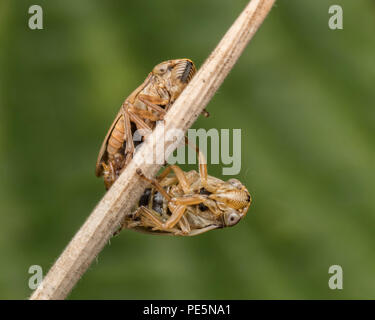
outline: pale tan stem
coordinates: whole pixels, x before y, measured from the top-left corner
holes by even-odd
[[[156,145],[164,140],[164,131],[179,129],[185,132],[191,126],[215,93],[241,54],[245,47],[265,18],[276,0],[252,0],[243,11],[228,31],[166,115],[163,129],[160,123],[136,154],[134,158],[110,189],[101,200],[83,225],[73,238],[47,274],[39,287],[35,290],[30,299],[64,299],[69,293],[120,225],[124,218],[130,211],[135,203],[142,193],[145,187],[145,183],[136,172],[137,168],[141,168],[143,173],[148,177],[154,177],[161,165],[149,163]],[[164,141],[165,151],[174,141]]]

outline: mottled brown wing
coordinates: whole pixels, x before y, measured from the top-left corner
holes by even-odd
[[[103,167],[101,166],[101,162],[107,160],[107,155],[108,157],[107,151],[107,147],[108,141],[115,126],[122,115],[122,112],[121,107],[119,111],[109,129],[105,137],[100,149],[97,160],[96,165],[95,173],[97,177],[100,177],[103,173]]]

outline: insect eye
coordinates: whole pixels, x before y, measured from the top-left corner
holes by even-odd
[[[238,223],[240,219],[240,215],[239,215],[236,213],[232,213],[228,215],[227,220],[226,222],[227,226],[232,226]]]
[[[162,65],[156,66],[154,70],[154,73],[159,74],[164,74],[167,70],[167,68],[168,70],[167,65],[163,64]]]
[[[235,179],[229,179],[228,182],[229,183],[238,189],[242,189],[243,185],[242,184],[239,180]]]

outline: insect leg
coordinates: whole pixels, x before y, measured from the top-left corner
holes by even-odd
[[[123,103],[122,110],[124,121],[125,135],[124,139],[126,142],[125,155],[130,154],[132,155],[134,151],[134,146],[131,128],[130,115],[128,110],[128,106],[126,101],[124,106],[124,104]]]
[[[161,113],[164,116],[166,113],[166,111],[158,105],[165,105],[167,104],[167,100],[165,100],[152,96],[145,95],[141,94],[139,94],[138,97],[139,100],[144,103],[149,107],[154,110]],[[204,110],[200,113],[205,117],[207,118],[211,115],[209,113],[206,109],[202,109]]]
[[[186,205],[176,205],[171,202],[169,202],[168,206],[172,213],[171,215],[166,222],[162,224],[162,225],[164,229],[169,229],[174,227],[181,219],[187,207]]]
[[[185,142],[188,146],[192,148],[196,151],[198,155],[199,169],[200,178],[202,185],[206,190],[210,191],[211,188],[208,185],[207,179],[208,175],[207,170],[207,163],[206,159],[204,155],[199,149],[199,148],[189,141],[187,137],[185,135]]]
[[[162,182],[164,179],[165,178],[168,176],[172,169],[169,165],[168,167],[167,167],[163,170],[164,171],[160,173],[157,178],[159,182]]]
[[[136,124],[137,128],[138,128],[145,131],[144,137],[145,136],[149,135],[152,131],[152,128],[147,124],[136,114],[132,111],[136,108],[129,102],[128,101],[128,106],[130,106],[133,108],[128,108],[127,112],[128,112],[131,121],[132,121]],[[128,156],[125,162],[125,167],[131,159],[131,156],[129,159]],[[134,150],[134,146],[133,137],[132,135],[131,139],[133,147],[133,151]]]
[[[137,210],[134,215],[134,217],[140,217],[143,225],[146,226],[150,226],[160,228],[158,229],[163,229],[163,224],[161,220],[156,216],[159,214],[152,209],[142,206],[137,209]]]
[[[143,179],[148,182],[152,185],[165,197],[167,201],[171,201],[172,198],[170,196],[166,191],[160,184],[157,180],[147,178],[143,173],[141,169],[138,168],[136,171],[139,176]]]
[[[153,130],[133,111],[137,109],[127,100],[122,107],[122,113],[124,121],[125,135],[124,139],[126,142],[125,154],[125,158],[123,166],[121,171],[126,167],[131,160],[135,151],[135,148],[133,139],[133,135],[131,127],[131,120],[135,123],[137,127],[141,129],[146,130],[146,135],[150,134]]]
[[[135,112],[132,112],[136,109],[131,103],[127,103],[133,108],[129,108],[128,111],[129,115],[131,120],[136,124],[137,128],[142,129],[147,131],[147,133],[146,135],[152,132],[152,128],[142,120],[142,118],[138,116]]]
[[[153,228],[162,229],[162,222],[157,217],[157,213],[153,210],[143,206],[140,206],[136,211],[133,216],[132,220],[126,219],[128,220],[124,220],[120,228],[116,231],[114,235],[115,235],[119,234],[121,230],[126,229],[131,229],[139,227],[149,227]]]
[[[191,231],[190,225],[185,215],[184,214],[178,223],[179,228],[180,227],[182,235],[183,234],[189,234]]]
[[[202,203],[206,200],[207,200],[207,196],[202,195],[198,194],[196,194],[189,196],[177,197],[172,200],[174,204],[179,205],[186,205],[184,206],[192,205],[196,205]]]
[[[191,191],[190,184],[185,175],[185,174],[181,168],[175,165],[170,165],[157,177],[159,182],[162,182],[163,179],[167,177],[169,173],[173,170],[179,183],[183,190],[185,194],[187,194],[191,193]]]
[[[135,123],[137,127],[141,129],[146,130],[146,135],[152,132],[152,129],[139,117],[133,112],[135,108],[131,103],[127,101],[125,107],[123,104],[123,113],[125,130],[126,142],[127,142],[125,152],[126,159],[125,159],[123,168],[125,168],[132,158],[135,150],[132,132],[131,129],[131,120]]]
[[[167,100],[163,99],[153,96],[146,95],[142,94],[139,94],[138,97],[139,100],[144,103],[149,107],[155,111],[160,113],[163,117],[166,113],[166,111],[158,105],[165,105],[169,102]]]
[[[144,206],[140,206],[136,212],[137,216],[140,216],[143,221],[144,226],[148,227],[152,227],[159,230],[166,231],[171,231],[175,225],[179,222],[183,215],[186,209],[186,206],[177,206],[170,217],[166,222],[162,223],[157,216],[157,212]],[[173,232],[178,233],[178,229]]]
[[[163,172],[158,176],[156,178],[159,182],[162,187],[166,187],[170,186],[175,185],[178,183],[178,180],[176,176],[175,175],[171,176],[168,176],[168,173],[172,170],[171,169],[170,167],[166,167]],[[165,174],[166,172],[167,174]]]
[[[157,115],[154,114],[148,110],[144,110],[136,108],[133,108],[129,109],[129,112],[133,113],[144,119],[148,119],[154,122],[161,120],[161,117]]]
[[[161,99],[157,97],[145,95],[143,94],[139,94],[138,97],[139,100],[144,103],[149,107],[154,110],[161,113],[164,116],[166,113],[166,111],[158,105],[165,105],[168,103],[167,100]],[[206,118],[210,116],[209,112],[206,109],[202,109],[204,110],[200,113]]]

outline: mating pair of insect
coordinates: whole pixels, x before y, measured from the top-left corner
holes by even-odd
[[[123,222],[121,229],[125,228],[147,233],[192,236],[211,230],[235,225],[246,215],[251,203],[251,197],[245,186],[239,180],[231,179],[225,182],[207,174],[207,165],[201,152],[197,150],[199,157],[199,172],[193,170],[185,173],[180,167],[173,165],[169,166],[155,179],[148,179],[139,168],[137,173],[150,183],[150,187],[145,190],[132,214],[127,216]],[[156,125],[157,121],[162,120],[175,101],[193,77],[196,71],[194,64],[189,58],[164,61],[156,66],[141,85],[131,93],[122,105],[104,140],[99,153],[96,165],[96,173],[98,177],[103,176],[105,185],[108,190],[131,160],[137,146],[133,139],[135,131],[141,129],[151,132]],[[204,109],[203,114],[209,116]]]

